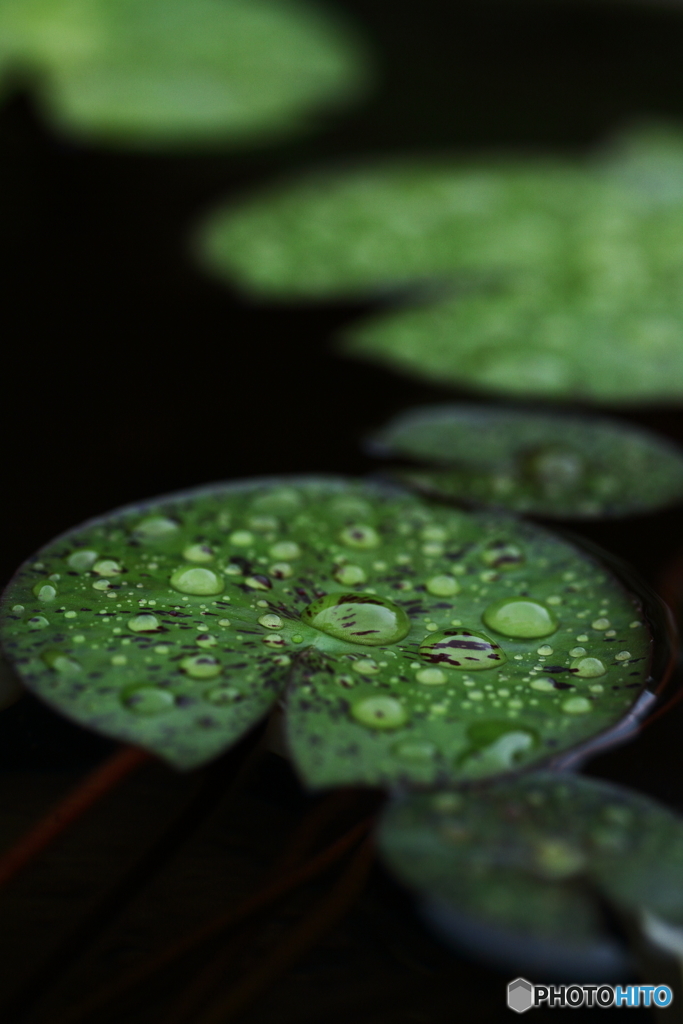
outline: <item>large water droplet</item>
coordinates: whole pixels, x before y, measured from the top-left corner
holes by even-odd
[[[340,534],[340,540],[346,545],[353,548],[362,549],[371,549],[380,545],[380,537],[373,527],[367,525],[357,524],[344,528]]]
[[[259,617],[258,623],[267,628],[276,630],[281,628],[283,625],[283,620],[279,615],[272,613],[267,613]]]
[[[419,654],[426,660],[446,668],[471,671],[498,668],[507,661],[505,653],[497,643],[483,634],[457,627],[429,635],[425,638],[419,648]]]
[[[539,602],[520,597],[503,598],[490,605],[483,614],[482,619],[488,627],[508,637],[525,639],[540,638],[554,633],[558,627],[558,621],[549,608]]]
[[[390,730],[398,728],[407,722],[408,714],[403,705],[396,699],[386,696],[372,696],[361,699],[351,706],[351,714],[359,723],[370,728],[380,730]]]
[[[189,676],[194,679],[209,679],[218,676],[222,670],[222,665],[217,659],[210,655],[192,655],[184,658],[180,661],[180,668]]]
[[[222,592],[224,588],[224,582],[216,573],[209,569],[196,567],[191,568],[183,566],[177,569],[169,579],[172,587],[182,593],[199,596],[208,596],[217,594]]]
[[[154,632],[158,630],[160,625],[158,618],[154,614],[148,613],[142,613],[135,616],[128,621],[128,626],[132,631],[137,633]]]
[[[49,602],[55,599],[57,595],[57,590],[54,585],[41,582],[33,586],[33,593],[41,602]]]
[[[154,715],[170,710],[175,702],[173,695],[167,691],[155,687],[144,686],[125,691],[122,697],[122,704],[130,711],[140,715]]]
[[[151,541],[164,538],[174,533],[179,529],[179,525],[176,521],[164,516],[151,516],[139,522],[133,531],[133,535],[136,539]]]
[[[574,674],[583,678],[592,678],[601,676],[607,673],[607,669],[603,662],[598,658],[587,656],[580,656],[572,661],[570,666]]]
[[[329,594],[313,602],[304,609],[301,616],[303,621],[328,635],[357,644],[375,646],[394,643],[404,638],[410,630],[411,624],[404,610],[387,599],[366,593]]]
[[[49,624],[49,620],[43,616],[38,615],[30,618],[27,623],[30,629],[35,630],[41,629],[47,627]]]
[[[84,572],[89,570],[97,560],[98,556],[98,552],[91,550],[80,550],[71,554],[67,560],[67,563],[70,568],[78,572]]]

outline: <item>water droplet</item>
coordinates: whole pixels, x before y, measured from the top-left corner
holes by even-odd
[[[49,602],[55,599],[57,595],[57,590],[54,585],[40,582],[33,587],[33,593],[41,602]]]
[[[218,676],[222,670],[222,665],[216,658],[210,655],[203,654],[197,655],[187,656],[180,661],[180,669],[193,679],[209,679]]]
[[[286,644],[285,640],[279,633],[271,633],[262,637],[262,643],[272,648],[283,648]]]
[[[141,613],[132,618],[128,622],[128,628],[137,633],[150,632],[154,632],[158,630],[160,625],[158,618],[154,614],[148,613]]]
[[[218,624],[223,627],[229,627],[231,624],[231,620],[230,620],[226,618],[221,618],[223,619],[220,619]]]
[[[615,660],[620,662],[624,661],[628,661],[632,656],[629,651],[621,651],[615,655]]]
[[[81,672],[81,665],[75,660],[66,656],[61,651],[52,649],[45,651],[41,654],[41,658],[48,667],[61,674],[74,674]]]
[[[537,649],[537,653],[542,656],[546,657],[551,655],[554,653],[554,649],[548,645],[543,645]]]
[[[170,710],[174,705],[175,701],[173,695],[167,691],[155,687],[143,686],[135,689],[125,691],[122,697],[122,703],[128,710],[141,715],[154,715]]]
[[[560,879],[567,878],[580,872],[585,864],[585,856],[581,851],[562,840],[556,839],[549,839],[538,843],[535,852],[536,865],[543,875],[552,879]]]
[[[200,543],[195,543],[185,547],[183,551],[183,557],[188,561],[195,563],[201,563],[211,561],[214,556],[214,551],[208,544]]]
[[[103,559],[98,561],[93,565],[92,570],[100,576],[119,575],[123,570],[119,562],[112,559]]]
[[[483,614],[482,619],[488,627],[508,637],[528,639],[544,637],[555,632],[558,627],[558,621],[552,612],[544,605],[530,599],[519,597],[512,597],[499,600],[490,605]]]
[[[357,684],[357,680],[355,680],[352,676],[348,675],[341,675],[336,677],[335,681],[338,685],[348,689],[353,688]]]
[[[401,703],[392,697],[384,696],[372,696],[359,700],[351,706],[351,715],[362,725],[379,730],[390,730],[398,728],[406,723],[408,719],[408,713]]]
[[[583,714],[589,712],[592,706],[590,701],[587,698],[579,696],[575,696],[569,698],[562,703],[561,707],[564,712],[568,714]]]
[[[69,619],[76,618],[77,614],[75,610],[71,610],[64,613],[64,618]]]
[[[562,604],[562,600],[563,600],[560,596],[556,595],[551,595],[546,599],[546,603],[550,605],[554,606]]]
[[[254,516],[249,519],[248,524],[250,528],[258,532],[263,532],[265,533],[277,530],[279,525],[278,521],[274,516],[268,515],[262,515],[260,516]]]
[[[586,654],[586,649],[582,647],[578,646],[569,651],[569,655],[574,658],[580,657]]]
[[[45,628],[49,625],[49,621],[43,616],[38,615],[30,618],[27,624],[31,630],[37,630]]]
[[[338,568],[334,574],[334,578],[343,585],[348,586],[364,583],[368,577],[365,572],[360,566],[352,565],[343,565]]]
[[[525,559],[524,553],[518,545],[500,540],[489,543],[483,550],[481,556],[484,563],[496,569],[504,570],[513,569],[522,563]]]
[[[279,655],[273,658],[273,663],[283,667],[291,665],[291,658],[287,655]]]
[[[424,638],[418,652],[425,660],[441,665],[446,668],[453,668],[461,670],[484,670],[498,668],[507,661],[506,655],[497,643],[483,634],[455,627]]]
[[[176,532],[179,528],[179,524],[175,521],[167,517],[161,516],[153,516],[145,519],[138,523],[133,532],[135,538],[143,541],[147,540],[151,541],[164,538]]]
[[[633,629],[642,626],[641,622],[637,620],[635,620],[629,624],[629,628]]]
[[[114,655],[111,659],[111,664],[115,666],[121,666],[127,664],[127,656],[120,654]]]
[[[283,541],[275,544],[270,549],[270,556],[276,560],[289,561],[295,560],[301,556],[301,550],[298,544],[294,542]]]
[[[532,689],[541,692],[550,692],[555,690],[554,683],[552,678],[544,677],[535,679],[529,684]]]
[[[432,577],[425,584],[427,592],[435,596],[452,596],[458,593],[461,589],[459,584],[452,575],[443,574]]]
[[[260,574],[254,574],[254,575],[247,577],[244,582],[250,589],[259,590],[267,590],[272,589],[272,584],[270,580],[267,576]]]
[[[606,674],[607,668],[599,658],[582,656],[575,659],[571,662],[571,668],[577,676],[584,678],[591,678],[600,676]]]
[[[241,566],[234,563],[230,563],[224,568],[224,573],[229,576],[238,576],[244,574]]]
[[[370,549],[376,547],[380,544],[380,537],[373,527],[366,525],[357,524],[344,528],[339,535],[341,542],[350,547],[360,549]]]
[[[299,634],[294,634],[291,638],[292,642],[297,644],[302,643],[304,638]]]
[[[353,667],[354,671],[364,676],[370,676],[379,673],[380,669],[379,665],[372,659],[368,658],[366,659],[360,659],[354,662]]]
[[[587,634],[578,634],[575,639],[580,642],[587,642],[589,638]]]
[[[356,644],[374,646],[394,643],[404,638],[410,630],[410,621],[404,610],[387,599],[365,593],[331,594],[314,601],[304,609],[301,615],[303,621],[328,635]]]
[[[216,637],[209,633],[199,633],[196,638],[196,644],[202,648],[210,648],[217,645],[217,641]]]
[[[392,749],[392,753],[399,758],[411,762],[427,762],[432,760],[435,756],[437,752],[436,746],[432,743],[428,741],[412,740],[407,740],[396,743]]]
[[[591,624],[592,628],[598,630],[607,630],[611,624],[609,619],[601,617],[594,620]]]
[[[229,542],[233,545],[239,547],[250,547],[254,542],[254,538],[252,533],[246,530],[237,530],[232,533],[229,538]]]
[[[448,537],[448,533],[445,528],[437,524],[432,524],[424,527],[420,532],[421,539],[428,542],[445,542]]]
[[[204,698],[211,703],[217,705],[225,705],[232,704],[240,695],[240,691],[229,684],[225,683],[215,687],[207,691],[203,694]]]
[[[261,616],[258,620],[259,624],[269,629],[280,629],[283,624],[283,619],[278,615],[273,613],[269,613]]]
[[[82,572],[89,571],[98,558],[98,552],[91,550],[80,550],[71,554],[67,560],[67,563],[70,568],[78,572]]]
[[[96,581],[92,585],[93,589],[100,591],[105,591],[109,589],[111,585],[110,581],[107,579],[101,579]]]
[[[224,583],[214,571],[206,568],[191,568],[183,566],[175,570],[170,578],[171,587],[182,593],[199,596],[205,596],[214,595],[222,592],[224,588]]]
[[[416,674],[417,681],[426,685],[439,685],[447,683],[447,674],[438,668],[425,668],[419,670]]]
[[[270,566],[269,571],[272,576],[277,579],[285,579],[291,577],[293,574],[293,568],[289,563],[279,562]]]
[[[437,557],[442,555],[444,550],[443,544],[436,542],[430,542],[423,544],[421,549],[423,554],[428,557]]]

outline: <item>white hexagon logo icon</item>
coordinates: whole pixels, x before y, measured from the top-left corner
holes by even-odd
[[[530,1009],[533,1005],[533,987],[531,983],[523,978],[517,978],[508,984],[507,1001],[508,1007],[515,1012],[522,1013]]]

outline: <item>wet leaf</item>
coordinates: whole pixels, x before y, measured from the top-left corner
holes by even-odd
[[[474,777],[537,761],[608,727],[633,704],[648,674],[650,638],[635,600],[592,558],[540,528],[504,516],[474,515],[429,505],[402,492],[336,479],[286,478],[217,486],[119,510],[59,537],[22,566],[5,592],[1,611],[4,651],[28,687],[66,715],[105,734],[147,747],[181,767],[190,767],[217,755],[262,717],[292,679],[289,699],[293,753],[303,775],[312,784]],[[433,756],[402,750],[403,741],[433,744]],[[394,717],[389,729],[376,728],[387,707]],[[388,696],[392,705],[374,706],[372,700]]]
[[[683,499],[683,452],[665,439],[624,422],[602,418],[563,414],[547,414],[528,410],[471,404],[417,408],[396,418],[371,439],[372,452],[380,456],[398,456],[429,464],[424,468],[407,468],[396,471],[397,478],[428,494],[486,506],[494,506],[551,517],[601,518],[631,515],[654,510]]]
[[[358,295],[427,282],[422,305],[380,315],[348,331],[348,351],[414,375],[457,386],[518,395],[638,402],[679,398],[683,393],[683,145],[680,133],[647,131],[624,137],[613,152],[587,163],[533,159],[472,164],[398,161],[353,170],[331,171],[269,191],[238,208],[219,211],[203,230],[202,243],[205,263],[253,292],[281,297]]]
[[[146,148],[171,145],[204,144],[222,140],[242,142],[306,127],[316,107],[352,97],[366,84],[365,57],[345,27],[304,3],[281,0],[1,0],[0,7],[0,63],[6,73],[21,73],[36,91],[44,113],[58,129],[77,136]]]
[[[482,925],[502,930],[512,944],[532,938],[569,948],[598,947],[611,937],[599,899],[637,918],[652,917],[676,926],[683,924],[683,819],[640,794],[598,780],[562,773],[538,772],[469,792],[416,795],[392,802],[385,814],[379,837],[381,853],[389,866],[408,886],[440,908],[445,921],[450,914],[454,929]]]

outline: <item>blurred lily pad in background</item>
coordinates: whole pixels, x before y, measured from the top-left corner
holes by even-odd
[[[204,265],[256,295],[279,298],[373,296],[405,288],[413,307],[384,311],[348,331],[347,351],[442,385],[519,395],[626,403],[677,400],[683,396],[683,142],[679,130],[651,128],[629,133],[588,161],[530,158],[487,160],[399,160],[350,169],[322,171],[276,187],[213,214],[200,232],[199,247]],[[421,302],[415,300],[415,286],[425,286]]]
[[[592,556],[538,526],[505,515],[452,510],[394,489],[343,478],[291,478],[247,481],[173,495],[119,510],[59,537],[22,566],[2,596],[2,643],[8,658],[29,689],[66,716],[104,734],[144,746],[182,769],[199,765],[227,749],[287,693],[288,736],[295,765],[309,785],[431,783],[496,774],[543,761],[611,727],[625,715],[640,696],[650,672],[652,638],[637,598]]]
[[[602,417],[542,412],[509,407],[472,404],[422,407],[396,417],[369,440],[370,451],[377,456],[408,459],[427,466],[394,469],[393,474],[402,482],[430,494],[458,502],[500,507],[541,516],[564,518],[608,518],[644,513],[683,500],[683,452],[670,441],[625,422]]]
[[[535,959],[540,970],[608,972],[624,968],[614,936],[614,919],[627,915],[649,936],[668,930],[680,934],[683,927],[683,819],[644,796],[598,780],[561,773],[538,772],[473,791],[417,795],[394,801],[387,809],[380,831],[380,848],[385,861],[398,877],[422,898],[432,917],[451,938],[465,942],[468,932],[482,944],[481,951],[512,960]],[[606,904],[614,910],[611,923],[602,907]]]
[[[146,148],[226,142],[243,143],[308,127],[319,108],[350,100],[367,85],[367,53],[348,27],[323,8],[294,0],[0,0],[0,70],[6,82],[26,84],[35,92],[41,110],[54,127],[68,134],[104,142]]]

